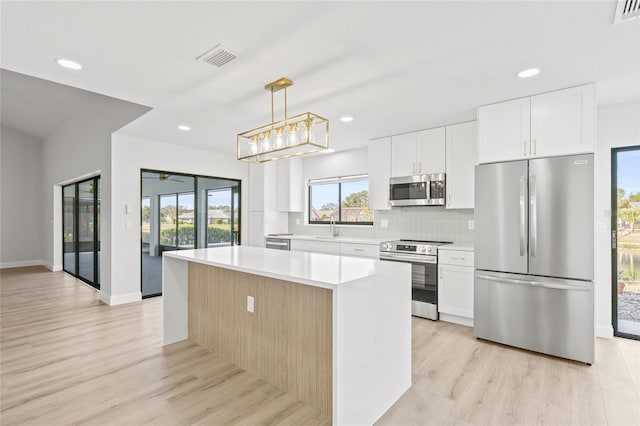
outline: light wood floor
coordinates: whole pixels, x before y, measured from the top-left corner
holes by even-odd
[[[305,404],[189,342],[161,347],[161,298],[109,308],[99,302],[96,292],[64,273],[51,273],[42,268],[0,270],[0,425],[26,424],[51,425],[76,424],[168,424],[327,424],[328,420]],[[596,365],[589,366],[476,340],[468,327],[413,318],[413,386],[378,422],[382,425],[434,424],[439,425],[559,425],[580,424],[609,425],[640,425],[640,341],[597,339]]]

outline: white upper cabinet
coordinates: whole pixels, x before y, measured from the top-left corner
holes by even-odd
[[[549,156],[593,152],[594,146],[594,126],[595,98],[593,85],[586,85],[555,92],[538,95],[531,97],[531,156]]]
[[[249,197],[249,212],[264,212],[264,164],[249,163],[249,167],[248,191]]]
[[[404,134],[392,137],[391,174],[392,177],[399,177],[419,174],[442,173],[445,169],[445,128],[441,127],[417,132]]]
[[[409,176],[417,173],[417,148],[416,144],[417,140],[416,132],[392,136],[391,175],[394,177]]]
[[[524,98],[485,106],[478,108],[479,144],[479,163],[495,162],[519,159],[528,156],[530,131],[530,98]]]
[[[277,188],[276,198],[277,206],[277,211],[284,212],[304,212],[303,192],[302,161],[301,157],[294,157],[276,161],[277,177],[276,176]]]
[[[481,107],[478,109],[479,131],[479,163],[483,163],[542,157],[594,152],[595,97],[593,84],[581,86]]]
[[[368,169],[369,191],[369,207],[373,210],[387,210],[391,208],[389,202],[389,179],[391,175],[391,137],[388,137],[370,141],[368,149]]]
[[[430,129],[417,132],[416,137],[416,146],[417,150],[416,155],[417,160],[416,173],[421,174],[441,173],[445,171],[445,127]]]
[[[447,193],[446,208],[453,209],[470,209],[474,208],[474,169],[476,161],[477,133],[477,123],[475,121],[449,126],[446,127],[446,185]]]

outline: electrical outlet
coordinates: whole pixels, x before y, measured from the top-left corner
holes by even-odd
[[[388,219],[381,219],[380,224],[381,228],[388,228]]]
[[[247,311],[253,313],[254,311],[254,297],[252,296],[247,296]]]
[[[468,229],[470,230],[474,230],[475,224],[474,225],[474,220],[469,220],[468,223]]]

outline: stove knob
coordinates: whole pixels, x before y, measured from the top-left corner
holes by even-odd
[[[433,247],[429,246],[427,249],[427,253],[432,253],[433,251]]]
[[[427,251],[427,247],[423,246],[421,246],[419,250],[420,250],[421,253],[425,253]]]
[[[385,242],[384,244],[383,242],[383,249],[387,250],[391,250],[392,246],[393,245],[389,242]]]

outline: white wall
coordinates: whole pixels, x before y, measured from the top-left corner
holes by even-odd
[[[41,213],[42,209],[42,141],[36,138],[9,127],[1,126],[0,137],[0,205],[2,205],[0,223],[0,268],[38,265],[43,264],[42,229]]]
[[[140,276],[141,268],[140,222],[140,169],[152,169],[195,174],[216,177],[223,177],[241,180],[241,243],[246,245],[248,232],[244,228],[248,221],[248,164],[237,160],[232,156],[211,151],[202,150],[130,137],[116,133],[112,136],[111,151],[111,174],[112,178],[111,199],[111,286],[101,288],[101,300],[112,305],[141,300]],[[127,205],[129,214],[124,212]]]
[[[595,207],[596,225],[595,252],[595,294],[596,334],[601,337],[613,337],[611,303],[611,183],[611,148],[640,145],[640,102],[631,102],[598,107],[597,126],[597,144],[595,156]]]
[[[91,175],[100,175],[101,194],[100,227],[101,231],[100,282],[101,288],[110,288],[111,247],[109,229],[111,225],[111,158],[110,149],[112,133],[148,111],[147,107],[92,93],[87,93],[87,99],[83,109],[61,125],[44,139],[43,146],[42,220],[44,256],[45,264],[52,270],[62,270],[62,225],[61,184],[69,183]]]

